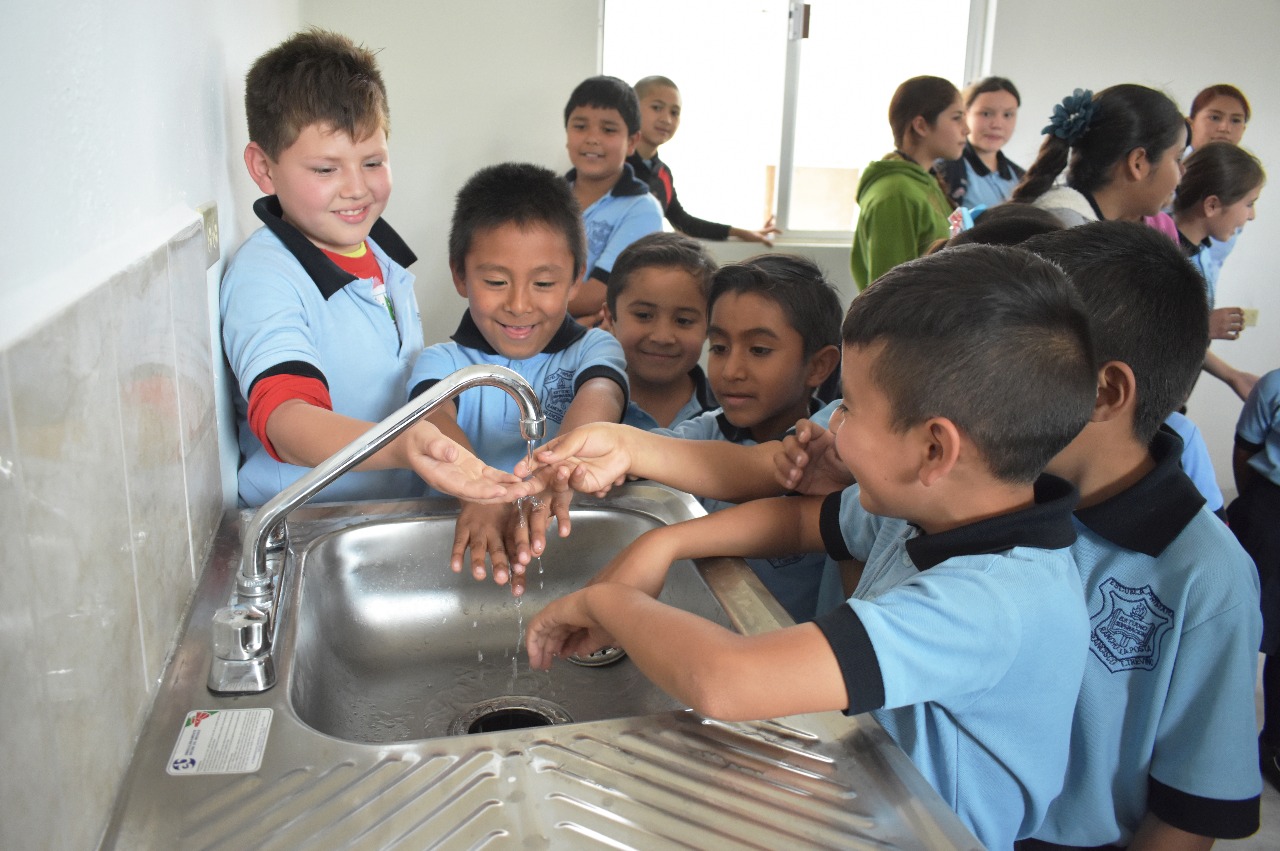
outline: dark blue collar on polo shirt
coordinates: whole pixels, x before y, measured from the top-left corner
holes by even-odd
[[[749,428],[741,428],[733,425],[722,411],[716,418],[717,425],[725,439],[730,442],[740,444],[755,440]],[[811,416],[824,407],[823,403],[815,397],[811,397],[809,401],[809,415]],[[780,440],[794,429],[794,424],[777,435],[762,441],[756,441],[762,443],[771,440]]]
[[[650,190],[648,184],[638,179],[631,165],[624,162],[622,173],[612,188],[609,194],[616,197],[623,197],[647,194]],[[565,180],[572,184],[576,178],[576,168],[570,170],[565,176]]]
[[[1174,432],[1163,425],[1150,444],[1149,451],[1156,463],[1155,468],[1133,486],[1101,503],[1076,511],[1075,517],[1092,531],[1112,543],[1125,549],[1155,557],[1159,556],[1191,521],[1205,503],[1205,499],[1181,467],[1182,439]]]
[[[482,334],[468,310],[464,313],[457,329],[450,338],[458,345],[477,350],[489,355],[500,355]],[[560,352],[579,340],[586,334],[587,329],[566,314],[560,326],[553,337],[541,353],[548,354]]]
[[[991,172],[971,144],[967,142],[963,154],[963,158],[978,176],[988,176]],[[1005,180],[1013,180],[1016,176],[1009,159],[1001,151],[997,151],[997,170],[999,177]]]
[[[1206,236],[1200,243],[1194,243],[1187,238],[1180,229],[1177,231],[1178,239],[1178,243],[1184,254],[1189,257],[1194,257],[1201,249],[1210,247],[1210,237]]]
[[[1018,511],[983,520],[943,532],[917,535],[906,542],[906,550],[914,565],[921,570],[929,569],[953,557],[1003,552],[1019,546],[1043,549],[1058,549],[1070,546],[1077,538],[1070,514],[1078,501],[1078,492],[1072,484],[1056,476],[1044,474],[1034,484],[1034,505]]]
[[[254,212],[300,263],[326,300],[354,280],[355,276],[339,267],[295,227],[284,220],[282,208],[276,195],[260,197],[253,205]],[[386,255],[401,266],[406,268],[418,259],[403,240],[384,219],[378,218],[371,227],[369,235]]]

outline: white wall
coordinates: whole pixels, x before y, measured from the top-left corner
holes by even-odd
[[[1238,86],[1249,98],[1254,115],[1242,142],[1271,169],[1271,186],[1263,191],[1255,222],[1249,224],[1223,269],[1218,290],[1218,306],[1241,305],[1260,309],[1259,324],[1236,341],[1214,341],[1213,350],[1234,366],[1259,374],[1280,366],[1280,289],[1276,280],[1275,246],[1280,244],[1280,81],[1274,61],[1264,59],[1274,53],[1274,35],[1280,28],[1280,5],[1272,0],[1229,0],[1207,5],[1197,0],[1172,0],[1157,4],[1116,3],[1112,0],[1077,0],[1069,5],[1053,0],[1004,0],[997,5],[990,71],[1016,81],[1023,99],[1018,130],[1007,151],[1014,160],[1026,166],[1032,161],[1052,106],[1077,87],[1099,90],[1115,83],[1132,82],[1155,87],[1169,94],[1185,111],[1197,91],[1210,84],[1225,82]],[[1242,403],[1223,383],[1204,374],[1189,403],[1188,412],[1204,432],[1224,494],[1234,495],[1230,459],[1235,423]]]

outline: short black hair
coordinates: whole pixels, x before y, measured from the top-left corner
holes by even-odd
[[[708,308],[709,313],[717,300],[727,293],[755,293],[778,304],[791,327],[800,334],[804,342],[804,356],[808,358],[825,346],[839,346],[840,303],[836,291],[813,261],[796,255],[773,253],[758,255],[739,263],[722,265],[712,277]]]
[[[1185,402],[1201,370],[1209,343],[1209,311],[1203,278],[1170,238],[1137,222],[1102,221],[1035,237],[1022,245],[1065,269],[1083,302],[1091,324],[1098,366],[1110,361],[1127,363],[1135,375],[1137,390],[1134,435],[1140,442],[1149,442],[1167,417]]]
[[[896,429],[905,430],[936,416],[950,419],[973,443],[996,478],[1017,484],[1033,481],[1053,457],[1075,438],[1090,418],[1096,395],[1095,363],[1086,316],[1064,273],[1056,266],[1022,249],[1001,246],[973,245],[950,249],[896,266],[853,299],[841,330],[845,346],[865,347],[884,343],[870,374],[889,400]]]
[[[632,136],[640,131],[639,103],[635,90],[624,81],[616,77],[603,75],[586,79],[574,89],[564,109],[564,123],[567,128],[571,113],[578,107],[591,107],[616,110],[621,116],[627,127],[628,135]]]
[[[634,241],[618,255],[609,274],[606,291],[606,303],[611,314],[617,316],[617,300],[624,291],[632,274],[639,270],[647,268],[675,268],[686,272],[694,278],[704,299],[708,298],[711,277],[716,270],[716,263],[698,241],[682,234],[673,232],[654,232]]]
[[[586,248],[580,208],[567,182],[554,172],[541,166],[524,163],[504,163],[479,169],[456,194],[449,239],[449,264],[454,273],[461,273],[465,268],[466,257],[476,234],[511,223],[523,229],[541,225],[564,235],[574,263],[574,281],[580,276],[585,266]]]
[[[1049,210],[1030,205],[1005,202],[987,209],[978,216],[973,227],[958,234],[947,241],[946,247],[973,244],[1000,245],[1018,245],[1030,237],[1062,229],[1061,221]]]

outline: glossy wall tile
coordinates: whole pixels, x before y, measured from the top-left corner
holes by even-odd
[[[92,847],[98,840],[179,627],[221,511],[202,232],[196,226],[183,231],[0,354],[0,534],[5,554],[0,579],[0,630],[5,648],[0,710],[9,760],[0,781],[0,847]],[[75,800],[78,817],[53,825],[30,819],[40,800]]]

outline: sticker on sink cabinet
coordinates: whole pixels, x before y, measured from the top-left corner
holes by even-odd
[[[267,708],[229,710],[193,710],[187,714],[166,770],[171,775],[252,773],[260,767],[270,727],[273,710]]]

